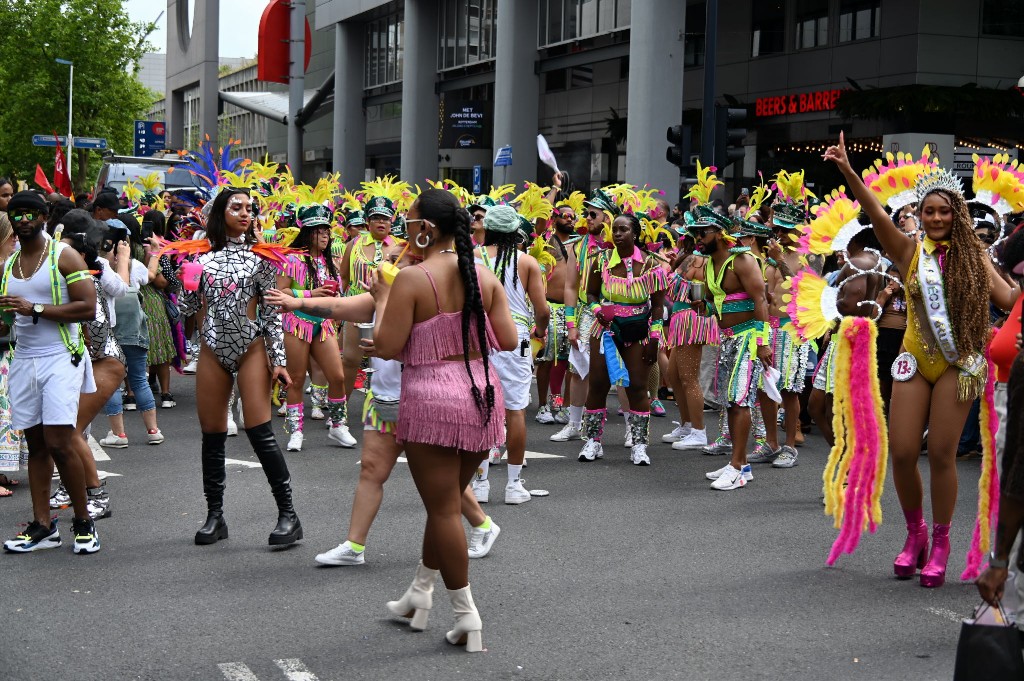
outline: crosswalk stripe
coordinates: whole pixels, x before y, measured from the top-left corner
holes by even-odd
[[[318,681],[317,677],[298,659],[279,659],[274,662],[284,673],[286,677],[289,681]]]
[[[232,465],[239,465],[244,466],[250,468],[262,468],[261,464],[258,462],[225,458],[225,464]]]
[[[258,677],[243,663],[236,662],[230,663],[221,663],[217,666],[228,681],[259,681]]]
[[[524,456],[527,458],[539,459],[566,458],[562,455],[556,455],[538,452],[526,451]]]
[[[106,453],[104,449],[99,444],[91,434],[88,439],[88,444],[92,453],[93,457],[95,461],[111,461],[110,457]]]

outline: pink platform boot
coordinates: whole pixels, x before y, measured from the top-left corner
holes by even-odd
[[[914,576],[917,570],[924,567],[928,552],[928,530],[923,518],[922,509],[904,510],[908,535],[903,549],[894,562],[893,568],[897,579],[908,579]]]

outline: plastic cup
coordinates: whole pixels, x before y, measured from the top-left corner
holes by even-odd
[[[368,323],[357,323],[355,324],[359,331],[359,336],[360,340],[372,340],[374,332],[375,325],[372,321]]]
[[[395,278],[401,269],[391,263],[383,262],[379,266],[379,272],[384,281],[389,285],[393,285]]]
[[[340,286],[338,281],[334,280],[328,280],[323,283],[324,288],[330,289],[332,295],[336,295],[338,293]]]
[[[192,261],[188,261],[182,264],[182,275],[181,279],[183,288],[189,291],[197,291],[199,287],[200,282],[203,271],[203,267],[200,263]]]

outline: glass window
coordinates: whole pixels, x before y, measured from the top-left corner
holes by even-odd
[[[752,16],[752,57],[782,53],[785,49],[785,4],[783,0],[761,0],[753,3]]]
[[[691,3],[686,7],[684,50],[684,67],[696,67],[704,65],[705,55],[706,13],[706,2]]]
[[[539,46],[543,47],[608,33],[628,28],[631,20],[631,0],[542,0],[539,6]]]
[[[404,15],[403,10],[399,10],[366,23],[366,40],[364,88],[372,88],[401,81],[402,77]]]
[[[495,22],[496,0],[443,0],[439,4],[440,47],[438,57],[438,69],[442,70],[460,67],[494,59],[495,47]]]
[[[1017,0],[982,0],[982,33],[987,35],[1010,36],[1018,37],[1024,34],[1024,4]]]
[[[617,0],[615,24],[615,28],[627,28],[630,26],[631,18],[631,0]]]
[[[828,41],[828,0],[798,0],[796,16],[796,49],[803,49],[817,47],[826,45]]]
[[[846,42],[876,37],[880,35],[880,0],[841,0],[839,20],[839,42]]]

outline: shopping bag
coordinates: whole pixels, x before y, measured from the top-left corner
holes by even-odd
[[[1022,652],[1021,637],[1018,628],[1009,622],[1002,608],[993,609],[985,603],[976,611],[974,619],[963,619],[957,649],[954,676],[954,681],[991,681],[997,679],[1024,679],[1024,656]]]

